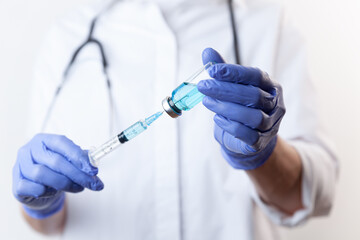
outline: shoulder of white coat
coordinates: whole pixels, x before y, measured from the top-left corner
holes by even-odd
[[[243,2],[244,7],[248,16],[255,18],[261,19],[262,25],[264,27],[271,25],[273,26],[277,26],[279,30],[284,30],[282,29],[293,31],[298,33],[298,35],[301,35],[297,29],[294,25],[291,17],[284,4],[277,1],[271,0],[234,0],[237,1]]]
[[[284,16],[284,9],[285,9],[284,5],[278,2],[273,1],[269,0],[239,0],[243,5],[247,13],[252,14],[252,15],[261,17],[265,22],[268,18],[271,19],[277,19],[279,22]]]
[[[269,1],[261,0],[244,0],[244,7],[239,6],[238,9],[239,13],[238,18],[240,32],[242,52],[242,58],[244,65],[257,67],[262,69],[270,74],[274,71],[274,58],[276,58],[277,52],[279,45],[279,40],[283,26],[284,12],[284,7],[280,4]]]
[[[286,48],[290,51],[291,50],[302,48],[303,51],[306,51],[306,39],[302,31],[294,24],[293,19],[291,15],[291,11],[286,8],[284,4],[277,1],[271,0],[243,0],[247,2],[247,6],[248,14],[253,16],[255,18],[259,19],[262,24],[256,25],[259,27],[258,31],[262,31],[270,33],[277,39],[276,43],[278,44],[277,51],[279,47]],[[265,31],[270,29],[272,31]]]
[[[41,130],[41,125],[45,116],[50,103],[56,89],[62,80],[62,77],[65,69],[70,60],[71,56],[77,47],[86,39],[91,19],[96,15],[97,9],[92,5],[88,5],[86,6],[72,10],[62,17],[57,20],[46,33],[44,38],[41,43],[40,48],[34,63],[31,84],[31,98],[29,104],[29,112],[37,114],[30,114],[28,121],[28,136],[33,136],[33,134]]]
[[[250,8],[262,8],[266,7],[277,8],[284,8],[284,4],[276,0],[232,0],[235,2],[243,4],[247,7]]]
[[[72,54],[79,45],[86,40],[90,27],[91,21],[100,10],[97,4],[82,6],[72,10],[57,20],[55,22],[47,32],[41,45],[34,67],[35,74],[39,71],[43,71],[45,66],[49,68],[54,77],[55,76],[61,77],[64,69],[70,60]],[[58,81],[56,78],[52,81]]]

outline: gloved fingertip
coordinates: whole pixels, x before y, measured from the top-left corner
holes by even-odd
[[[72,187],[72,191],[75,192],[80,192],[84,190],[84,187],[80,186],[82,185],[77,184],[73,184]]]
[[[202,60],[204,65],[208,63],[209,62],[221,63],[225,63],[224,59],[221,56],[217,51],[211,48],[206,48],[202,53]]]
[[[217,68],[218,70],[218,65],[212,65],[212,66],[208,68],[208,73],[210,77],[215,79],[216,78]]]
[[[98,191],[100,191],[104,189],[104,185],[103,182],[101,186],[99,186]]]
[[[205,96],[203,100],[203,104],[205,102],[207,106],[213,106],[219,103],[219,101],[217,99],[210,96]]]
[[[103,190],[104,188],[104,184],[100,179],[97,183],[96,190],[99,191]]]
[[[221,116],[219,114],[215,114],[217,115],[213,115],[215,116],[213,117],[214,121],[221,121]]]
[[[198,90],[200,88],[204,88],[206,83],[205,84],[204,80],[200,80],[197,84]]]
[[[206,107],[209,105],[211,100],[210,97],[206,96],[205,96],[202,101],[203,105]]]
[[[90,185],[90,189],[94,191],[99,191],[103,189],[104,188],[104,184],[103,183],[100,179],[96,177],[96,180],[92,181]]]
[[[227,119],[222,116],[218,114],[216,114],[213,119],[214,119],[215,123],[219,126],[220,126],[226,123],[227,121]]]
[[[201,80],[197,85],[198,90],[202,93],[205,94],[206,94],[206,90],[208,90],[209,86],[208,81],[206,80]]]

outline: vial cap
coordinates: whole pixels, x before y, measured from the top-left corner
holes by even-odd
[[[170,117],[175,118],[176,118],[182,115],[182,111],[176,107],[174,103],[168,95],[162,102],[162,106],[164,110]]]

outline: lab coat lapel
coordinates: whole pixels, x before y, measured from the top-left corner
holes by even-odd
[[[179,159],[178,148],[178,137],[176,120],[171,118],[165,114],[155,127],[162,127],[158,131],[154,129],[157,141],[154,144],[156,155],[155,179],[156,203],[155,209],[156,215],[156,236],[158,240],[177,239],[181,236],[180,231],[180,212],[179,180],[178,163]],[[149,16],[153,16],[149,20],[156,29],[157,35],[158,43],[156,54],[154,61],[157,75],[154,85],[156,86],[154,96],[160,107],[162,99],[171,94],[172,89],[176,88],[177,54],[177,49],[176,40],[174,35],[166,24],[159,8],[155,6],[149,9]]]

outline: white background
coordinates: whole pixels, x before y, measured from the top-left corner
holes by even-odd
[[[360,133],[360,107],[360,13],[360,0],[277,0],[284,3],[295,24],[307,39],[309,52],[309,61],[318,90],[322,108],[320,110],[334,138],[341,162],[341,173],[337,188],[337,194],[335,204],[330,217],[326,218],[314,219],[302,227],[290,230],[284,230],[284,235],[289,239],[325,239],[330,240],[347,239],[360,239],[360,156],[358,144]],[[19,213],[18,205],[11,193],[11,169],[16,157],[16,151],[24,142],[23,134],[25,130],[27,113],[28,90],[31,83],[31,69],[37,51],[46,32],[56,19],[74,6],[85,3],[91,0],[0,0],[0,150],[1,154],[0,187],[0,239],[44,239],[32,232],[22,220]]]

